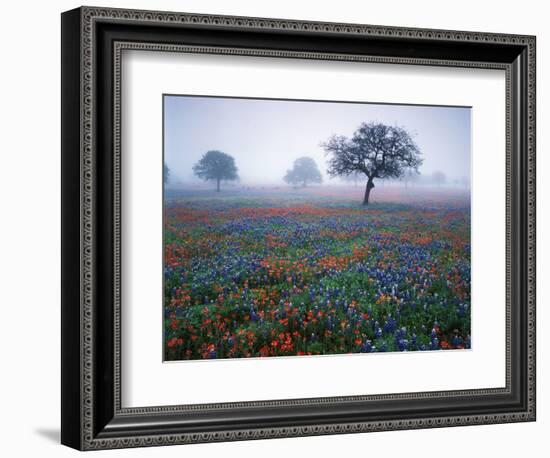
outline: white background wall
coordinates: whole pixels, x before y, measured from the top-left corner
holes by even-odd
[[[69,456],[77,453],[59,445],[60,295],[60,12],[81,5],[74,1],[43,2],[30,0],[3,4],[1,10],[0,129],[0,358],[0,453],[9,457],[36,453],[42,456]],[[172,0],[99,0],[93,4],[104,6],[302,19],[527,34],[536,34],[538,39],[538,248],[538,421],[533,423],[271,440],[104,452],[108,456],[203,456],[246,457],[339,456],[404,456],[408,458],[432,456],[481,456],[485,453],[501,457],[519,456],[531,452],[531,456],[544,456],[550,424],[550,400],[545,388],[549,382],[550,369],[548,345],[544,332],[550,322],[546,281],[550,275],[549,244],[550,221],[548,214],[550,182],[545,176],[550,170],[549,137],[544,128],[550,121],[550,97],[546,81],[550,80],[549,55],[550,33],[544,1],[471,1],[449,2],[421,0],[387,0],[383,2],[336,1]]]

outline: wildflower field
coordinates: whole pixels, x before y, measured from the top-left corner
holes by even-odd
[[[376,190],[380,199],[365,208],[354,194],[361,190],[319,188],[305,191],[271,190],[220,193],[192,192],[167,193],[165,204],[164,241],[164,360],[177,360],[409,351],[444,350],[470,348],[470,209],[468,195],[437,192],[390,191]]]

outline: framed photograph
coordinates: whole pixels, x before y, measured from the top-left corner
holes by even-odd
[[[535,418],[535,37],[515,35],[82,7],[62,14],[62,444],[84,450],[529,421]]]

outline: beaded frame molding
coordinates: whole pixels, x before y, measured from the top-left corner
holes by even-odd
[[[83,7],[62,13],[62,444],[84,450],[361,432],[528,421],[535,421],[535,45],[535,37],[531,36],[238,17]],[[120,292],[120,204],[121,151],[120,132],[121,53],[125,50],[219,54],[436,66],[502,69],[506,76],[506,380],[505,388],[211,404],[126,408],[121,407]]]

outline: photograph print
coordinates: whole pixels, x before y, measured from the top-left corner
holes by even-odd
[[[471,107],[439,106],[183,95],[163,95],[163,207],[163,361],[357,354],[422,351],[464,351],[471,348],[471,273],[470,269],[471,195]]]

